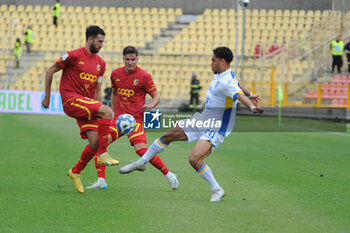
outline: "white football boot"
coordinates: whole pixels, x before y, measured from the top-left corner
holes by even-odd
[[[166,177],[172,188],[174,190],[178,189],[179,183],[177,179],[177,175],[169,171],[167,175],[166,176]]]
[[[219,190],[215,190],[212,192],[212,196],[210,200],[210,202],[218,202],[222,200],[222,199],[225,195],[225,193],[223,189],[221,187]]]
[[[99,180],[97,181],[93,184],[90,186],[86,187],[86,189],[107,189],[108,187],[108,186],[105,180]]]
[[[139,171],[145,171],[146,169],[146,165],[141,166],[136,163],[138,162],[133,162],[129,164],[124,166],[123,167],[119,169],[119,173],[124,174],[130,173],[130,172],[138,170]]]

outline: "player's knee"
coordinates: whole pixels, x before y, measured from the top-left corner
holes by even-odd
[[[200,163],[201,161],[199,157],[192,153],[191,153],[188,160],[189,160],[189,162],[194,169],[199,169],[200,167]]]
[[[101,106],[98,111],[98,116],[102,118],[108,119],[112,119],[113,117],[113,112],[111,108],[105,105],[101,105]]]
[[[168,144],[172,142],[176,137],[176,133],[171,131],[169,131],[165,133],[161,136],[162,141]]]
[[[91,141],[90,143],[89,141],[89,145],[93,150],[97,151],[99,147],[98,141]]]
[[[164,142],[168,144],[174,141],[183,141],[187,139],[187,137],[183,130],[181,128],[177,127],[176,127],[168,131],[161,136],[161,138]]]

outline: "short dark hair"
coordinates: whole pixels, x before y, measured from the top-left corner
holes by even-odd
[[[136,47],[129,45],[130,46],[126,46],[123,50],[123,56],[125,56],[127,54],[136,54],[137,57],[138,55],[138,49]]]
[[[87,42],[88,38],[92,36],[92,37],[96,38],[97,36],[97,35],[101,34],[101,35],[105,36],[105,33],[103,29],[98,26],[94,25],[91,25],[86,28],[86,40]]]
[[[233,54],[231,50],[227,47],[218,47],[213,50],[214,55],[218,58],[223,59],[225,60],[227,64],[230,64],[232,62],[233,58]]]

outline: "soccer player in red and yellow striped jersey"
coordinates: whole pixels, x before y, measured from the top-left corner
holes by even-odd
[[[123,49],[123,59],[125,66],[117,68],[111,73],[112,93],[111,104],[115,114],[113,121],[115,122],[118,116],[122,114],[129,114],[133,116],[137,123],[135,131],[128,135],[129,141],[134,148],[137,154],[142,157],[147,152],[147,146],[146,133],[143,127],[143,112],[152,110],[160,101],[158,93],[150,74],[137,66],[138,58],[138,50],[133,46],[128,46]],[[170,172],[158,155],[155,155],[150,161],[151,164],[163,173],[174,190],[178,188],[179,183],[176,175]],[[107,188],[107,184],[105,181],[105,165],[98,165],[95,160],[98,178],[97,182],[86,188],[97,189],[103,189]],[[121,136],[115,129],[112,136],[113,140],[115,140]],[[150,103],[145,104],[145,98],[146,94],[150,95],[152,99]],[[143,171],[145,167],[139,170]]]
[[[113,112],[108,106],[104,105],[98,101],[101,95],[101,85],[102,79],[105,69],[105,61],[97,55],[99,51],[103,46],[105,35],[104,31],[100,27],[92,25],[86,28],[86,42],[84,47],[68,52],[49,67],[46,73],[45,88],[45,96],[42,102],[43,108],[48,108],[50,103],[51,84],[53,78],[53,74],[62,69],[63,70],[60,83],[60,92],[62,100],[64,112],[69,116],[76,119],[80,130],[81,137],[90,141],[83,151],[79,160],[75,166],[69,170],[68,175],[73,181],[76,189],[83,194],[84,189],[80,179],[80,173],[91,159],[97,154],[99,163],[107,165],[117,165],[119,162],[110,157],[107,152],[108,141],[110,124],[113,116]]]

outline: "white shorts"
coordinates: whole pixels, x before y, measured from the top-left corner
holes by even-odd
[[[212,145],[212,151],[221,144],[224,140],[225,136],[219,133],[220,132],[216,129],[208,128],[209,129],[199,128],[195,126],[197,125],[192,126],[186,125],[188,126],[181,127],[181,124],[178,124],[183,130],[189,140],[185,141],[187,143],[191,143],[191,142],[200,140],[200,139],[209,141]],[[195,114],[191,119],[197,118],[200,118],[200,115]],[[186,121],[191,120],[189,119],[185,119],[180,121]]]

